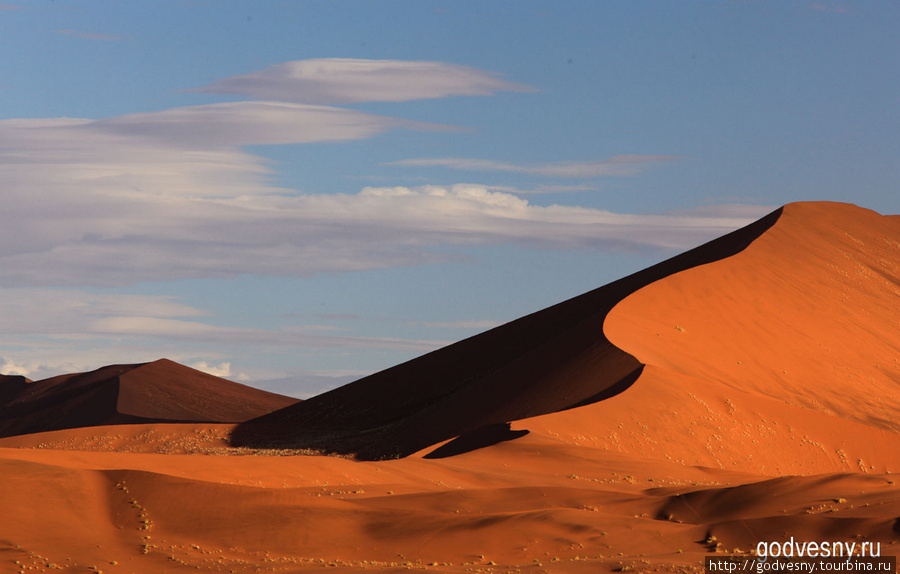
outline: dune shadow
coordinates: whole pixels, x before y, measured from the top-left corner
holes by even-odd
[[[634,384],[639,378],[643,370],[645,365],[641,364],[630,373],[616,382],[596,394],[585,399],[568,408],[575,408],[606,400],[624,392]]]
[[[638,272],[568,300],[325,393],[237,426],[230,437],[232,446],[259,448],[304,448],[370,460],[404,457],[446,440],[467,436],[460,445],[485,434],[490,436],[508,422],[558,412],[605,400],[630,388],[640,375],[644,365],[630,354],[610,343],[603,330],[605,319],[614,306],[639,289],[675,273],[730,257],[742,251],[777,222],[783,210],[779,209],[752,224]]]
[[[439,459],[459,455],[507,441],[516,439],[529,434],[529,430],[522,430],[512,431],[510,423],[498,423],[485,426],[463,434],[423,456],[427,459]]]
[[[530,433],[528,429],[512,431],[510,422],[487,425],[459,436],[423,456],[427,459],[439,459],[459,455],[507,441],[514,440]],[[640,365],[637,369],[611,386],[596,394],[570,407],[575,408],[608,399],[623,392],[632,386],[638,379],[645,365]]]

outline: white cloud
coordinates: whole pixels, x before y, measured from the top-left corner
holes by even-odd
[[[231,362],[223,362],[217,365],[210,364],[204,361],[199,361],[189,364],[188,366],[203,372],[219,377],[227,378],[231,376]]]
[[[737,216],[676,214],[652,216],[617,214],[597,209],[561,205],[539,206],[513,194],[476,184],[406,187],[370,187],[348,194],[305,194],[271,185],[266,161],[242,150],[242,146],[359,140],[395,128],[436,129],[440,127],[323,105],[256,101],[186,107],[100,119],[15,119],[0,122],[0,287],[121,286],[143,281],[227,277],[248,274],[303,276],[323,272],[353,271],[455,260],[464,256],[445,247],[505,243],[550,248],[648,247],[670,249],[686,248],[751,221],[752,213]],[[376,98],[377,87],[411,73],[408,98],[513,89],[487,73],[438,63],[325,60],[259,72],[266,77],[281,77],[288,69],[306,83],[326,86],[337,94],[351,85],[373,83],[367,98]],[[457,168],[501,170],[562,177],[625,174],[650,163],[668,160],[670,156],[617,156],[601,161],[524,165],[465,159],[403,160],[402,165],[444,165]],[[117,313],[98,318],[98,327],[125,329],[126,317],[134,316],[131,330],[173,331],[205,328],[170,315]]]
[[[564,161],[535,164],[518,164],[491,160],[467,158],[418,158],[402,160],[388,163],[387,165],[422,167],[441,167],[465,171],[494,171],[520,173],[561,178],[587,178],[631,175],[652,164],[680,159],[676,156],[656,155],[617,155],[604,160],[584,161]]]
[[[83,162],[73,141],[60,137],[51,151],[28,153],[28,161],[19,161],[8,151],[0,160],[0,176],[9,184],[2,191],[5,209],[0,215],[0,286],[126,285],[141,281],[234,276],[246,273],[301,276],[324,272],[354,271],[452,260],[460,256],[434,247],[508,242],[546,248],[595,248],[623,246],[683,249],[752,221],[750,212],[736,216],[663,215],[651,216],[617,214],[597,209],[558,205],[538,206],[512,194],[473,184],[408,187],[368,187],[355,194],[293,194],[265,185],[260,161],[234,149],[190,150],[179,155],[174,148],[154,144],[140,157],[140,146],[128,138],[103,136],[83,139]],[[112,159],[98,157],[108,148]],[[0,125],[0,149],[4,144]]]
[[[366,102],[397,102],[465,95],[483,96],[502,91],[533,91],[533,88],[501,79],[498,75],[469,67],[430,61],[371,60],[330,58],[305,60],[282,63],[261,71],[221,79],[208,86],[191,90],[202,93],[239,94],[267,100],[338,104]]]
[[[488,190],[512,193],[518,195],[533,195],[554,194],[571,193],[589,191],[597,191],[598,187],[589,185],[538,185],[528,189],[522,189],[510,186],[497,186],[485,186]]]
[[[0,357],[0,374],[7,375],[19,375],[27,377],[35,370],[36,366],[34,365],[30,365],[18,364],[12,360],[7,360]]]

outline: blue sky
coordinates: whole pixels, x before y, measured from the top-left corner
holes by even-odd
[[[850,201],[883,213],[900,213],[898,30],[900,6],[893,2],[459,2],[425,1],[260,2],[184,1],[119,2],[60,0],[0,3],[0,371],[36,377],[165,357],[250,384],[303,397],[384,368],[594,288],[729,231],[793,200]]]

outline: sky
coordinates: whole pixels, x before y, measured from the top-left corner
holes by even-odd
[[[787,202],[815,200],[850,202],[887,214],[900,214],[900,77],[899,6],[896,2],[772,1],[673,2],[553,1],[176,1],[36,0],[0,3],[0,372],[37,378],[165,358],[260,388],[304,398],[402,362],[618,279],[753,221]]]

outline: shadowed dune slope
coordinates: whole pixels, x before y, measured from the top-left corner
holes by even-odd
[[[31,381],[20,375],[0,375],[0,405],[4,404],[24,390]]]
[[[353,454],[362,459],[382,459],[408,455],[430,445],[489,426],[590,404],[621,392],[634,382],[643,367],[639,361],[610,343],[602,329],[607,312],[634,291],[672,274],[737,254],[775,223],[781,213],[779,209],[755,223],[654,266],[600,288],[392,368],[238,426],[231,437],[233,445],[267,448],[314,448],[336,453]]]
[[[241,422],[295,403],[296,399],[259,390],[210,375],[165,359],[161,359],[150,363],[108,366],[86,373],[64,375],[29,383],[23,378],[6,376],[0,383],[0,437],[72,428],[114,424],[161,422]]]
[[[625,393],[583,408],[516,422],[513,427],[575,443],[653,459],[775,475],[835,472],[900,472],[900,216],[885,216],[848,204],[816,202],[788,204],[777,222],[746,249],[732,257],[670,275],[631,294],[608,313],[603,329],[610,341],[644,364],[639,380]]]

